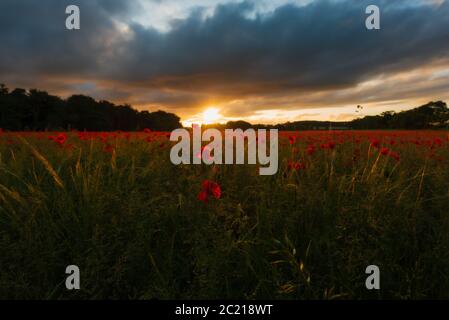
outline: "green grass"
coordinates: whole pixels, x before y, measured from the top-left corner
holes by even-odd
[[[79,141],[75,135],[69,137],[72,148],[59,147],[52,141],[28,133],[19,138],[1,137],[0,150],[0,298],[5,299],[270,299],[408,299],[449,298],[449,181],[448,161],[449,151],[447,140],[436,151],[443,161],[429,157],[429,146],[409,143],[390,147],[402,155],[400,162],[382,155],[365,140],[359,145],[352,142],[350,133],[332,150],[317,149],[313,156],[306,155],[304,139],[296,144],[297,153],[281,138],[279,173],[273,176],[259,176],[257,166],[173,166],[169,159],[170,144],[163,147],[139,138],[112,140],[115,150],[112,154],[104,151],[102,141]],[[204,204],[197,199],[204,178],[219,182],[223,192],[221,199]],[[79,266],[81,273],[81,290],[69,291],[65,288],[65,267],[72,264]],[[365,288],[366,266],[379,265],[381,273],[381,290],[370,291]],[[288,159],[303,160],[307,168],[298,172],[287,169]],[[412,132],[405,137],[422,136],[430,141],[433,133]],[[353,161],[355,148],[360,148],[360,158]],[[307,140],[315,135],[309,132]]]

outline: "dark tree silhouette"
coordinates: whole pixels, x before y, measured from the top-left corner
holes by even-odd
[[[69,130],[75,129],[81,131],[113,131],[117,130],[126,131],[142,130],[146,128],[157,131],[170,131],[182,127],[179,116],[162,111],[151,112],[134,110],[130,105],[116,105],[107,101],[97,101],[90,97],[82,95],[74,95],[65,100],[36,89],[27,90],[19,88],[10,91],[5,85],[0,84],[0,127],[7,130],[16,131],[30,130],[34,131]]]
[[[244,129],[251,128],[272,128],[284,131],[319,130],[343,130],[356,129],[360,130],[379,129],[403,129],[407,130],[428,129],[449,129],[449,110],[445,102],[441,101],[427,103],[417,108],[397,113],[390,111],[384,112],[380,115],[374,116],[368,116],[350,121],[341,122],[319,121],[296,121],[273,125],[256,124],[252,125],[243,121],[232,121],[225,124],[214,124],[206,126],[222,129],[230,128],[231,129],[239,128]],[[358,106],[358,111],[364,107]]]
[[[49,130],[66,130],[113,131],[117,130],[126,131],[142,130],[146,128],[156,131],[169,131],[182,127],[179,117],[174,114],[161,111],[152,112],[136,110],[129,105],[116,105],[107,101],[97,101],[90,97],[82,95],[74,95],[65,100],[36,89],[27,90],[18,88],[11,91],[4,85],[0,83],[0,128],[13,131],[31,130],[36,131]],[[297,121],[274,125],[253,125],[244,121],[232,121],[225,124],[209,125],[205,127],[214,127],[222,129],[229,128],[234,129],[239,128],[244,130],[250,128],[276,128],[280,130],[297,131],[295,130],[334,129],[447,129],[449,125],[449,109],[444,101],[429,102],[429,103],[414,109],[397,113],[389,111],[376,116],[368,116],[351,121],[343,122],[315,121]],[[357,110],[363,110],[362,106],[357,106]]]

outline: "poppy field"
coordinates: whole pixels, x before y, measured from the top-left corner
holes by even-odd
[[[0,297],[14,299],[410,299],[449,298],[449,136],[447,131],[312,131],[279,133],[279,167],[276,176],[259,176],[257,165],[173,165],[170,161],[170,133],[146,131],[139,132],[0,132]],[[78,265],[81,275],[81,290],[68,291],[65,286],[67,265]],[[371,264],[380,268],[380,290],[367,290],[365,270]]]

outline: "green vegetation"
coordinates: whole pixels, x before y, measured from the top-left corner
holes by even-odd
[[[449,219],[447,206],[449,198],[448,143],[445,132],[305,132],[282,135],[279,173],[274,176],[259,176],[257,166],[173,166],[169,160],[169,143],[165,135],[155,133],[71,135],[51,141],[44,133],[4,134],[0,136],[0,298],[43,299],[177,299],[181,298],[306,299],[404,299],[449,298]],[[221,198],[204,203],[196,198],[205,179],[217,182],[222,190]],[[68,291],[65,287],[65,267],[73,263],[81,269],[81,291]],[[365,289],[366,266],[379,265],[381,272],[381,291]]]

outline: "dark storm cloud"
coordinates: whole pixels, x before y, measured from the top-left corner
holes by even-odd
[[[76,1],[56,0],[0,0],[0,82],[9,77],[16,79],[63,77],[79,81],[105,81],[126,86],[129,96],[133,94],[133,87],[154,90],[178,90],[185,93],[172,96],[166,93],[146,95],[159,101],[177,104],[180,97],[194,103],[198,103],[197,92],[208,93],[222,98],[231,97],[317,91],[350,87],[375,75],[409,70],[449,56],[449,3],[418,5],[411,1],[370,1],[358,0],[336,1],[317,1],[305,6],[284,5],[271,13],[248,17],[255,7],[249,2],[217,6],[212,16],[206,18],[200,9],[195,10],[185,19],[173,21],[171,29],[166,33],[134,23],[130,19],[139,8],[137,1],[105,0],[80,0]],[[365,9],[368,4],[377,4],[382,8],[381,31],[367,31],[365,27]],[[81,9],[81,31],[67,31],[65,27],[65,6],[76,3]],[[118,29],[117,20],[126,24],[130,27],[126,33]]]
[[[69,76],[82,76],[88,74],[95,75],[99,71],[110,50],[111,42],[116,33],[113,19],[117,17],[123,20],[127,17],[133,7],[124,1],[114,0],[45,0],[41,1],[27,0],[1,0],[0,5],[0,74],[11,74],[15,76],[21,74],[23,78],[33,74],[49,75],[54,74]],[[65,27],[66,14],[64,9],[71,4],[77,4],[81,9],[82,28],[78,31],[68,31]]]
[[[200,14],[193,14],[187,19],[177,22],[169,33],[163,34],[136,25],[132,26],[134,39],[128,43],[119,64],[124,66],[116,76],[128,81],[142,80],[156,87],[179,88],[189,90],[207,90],[232,94],[254,94],[287,90],[312,90],[347,87],[378,73],[401,71],[423,65],[435,59],[447,57],[449,52],[449,5],[410,7],[403,1],[396,1],[393,5],[386,1],[377,2],[383,10],[381,30],[377,32],[365,30],[365,7],[373,1],[343,1],[337,2],[317,1],[303,8],[290,5],[281,7],[268,16],[260,16],[255,19],[246,18],[245,14],[253,8],[249,3],[223,5],[216,8],[214,15],[205,21]]]

